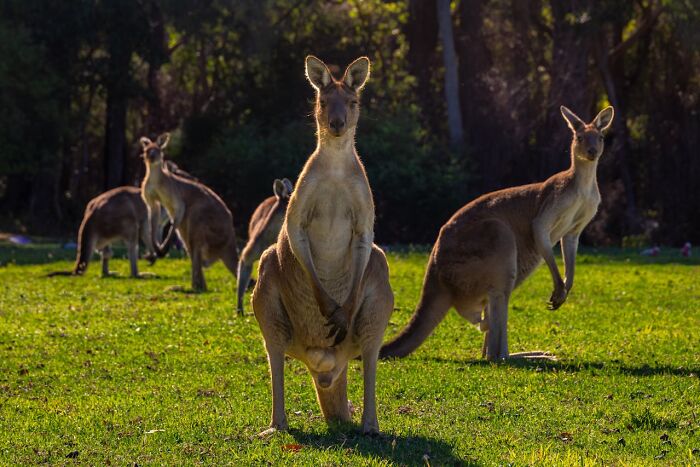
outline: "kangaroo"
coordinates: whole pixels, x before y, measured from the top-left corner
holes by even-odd
[[[87,206],[79,230],[78,236],[76,262],[72,271],[58,271],[47,274],[49,277],[63,275],[83,275],[87,269],[92,254],[96,249],[100,251],[102,260],[102,277],[110,276],[109,265],[109,260],[112,256],[111,243],[122,239],[127,245],[130,264],[130,272],[132,277],[140,277],[137,266],[139,242],[140,237],[148,252],[146,257],[151,265],[155,262],[156,256],[152,246],[146,206],[141,197],[141,191],[139,187],[123,186],[108,191],[92,199]],[[163,251],[167,253],[168,243]]]
[[[270,428],[259,434],[263,436],[288,428],[284,399],[284,360],[286,354],[303,362],[310,372],[314,382],[318,401],[325,419],[347,421],[351,419],[347,396],[347,372],[349,360],[362,355],[364,382],[364,408],[362,418],[362,431],[366,434],[378,434],[375,394],[377,358],[384,332],[393,309],[393,295],[390,287],[387,262],[382,250],[373,244],[375,212],[371,191],[365,171],[355,149],[354,138],[359,115],[359,95],[370,74],[370,60],[362,56],[348,66],[341,80],[336,80],[323,62],[309,55],[306,59],[306,76],[315,90],[315,116],[317,131],[317,147],[307,161],[296,183],[277,242],[264,252],[260,262],[258,280],[252,296],[253,309],[264,338],[272,379],[272,417]]]
[[[167,145],[170,136],[165,132],[154,142],[144,136],[140,140],[146,167],[146,174],[142,184],[142,195],[148,209],[148,216],[152,233],[158,223],[159,205],[163,205],[171,218],[172,223],[164,241],[165,245],[169,243],[176,230],[179,234],[192,261],[192,289],[196,291],[206,291],[206,285],[203,268],[221,259],[235,278],[238,258],[232,214],[221,199],[210,189],[195,179],[172,173],[164,160],[163,150]],[[153,238],[154,250],[161,255],[162,246]]]
[[[251,218],[248,231],[249,237],[248,242],[242,251],[238,265],[238,278],[237,305],[238,313],[242,315],[244,311],[243,304],[245,292],[248,288],[254,262],[258,259],[264,250],[276,241],[283,222],[289,199],[293,190],[292,182],[285,178],[282,180],[276,179],[273,184],[274,195],[264,200],[256,209]]]
[[[604,148],[604,135],[610,127],[615,112],[611,106],[603,110],[588,125],[563,105],[561,112],[573,133],[570,168],[552,176],[544,182],[506,189],[483,195],[457,211],[442,228],[430,256],[419,303],[408,325],[396,338],[381,348],[381,358],[406,356],[422,343],[445,316],[450,307],[454,307],[460,315],[485,332],[482,356],[492,361],[510,358],[539,358],[556,359],[552,354],[540,351],[509,354],[507,336],[508,303],[511,292],[531,274],[543,259],[550,270],[554,289],[549,301],[549,309],[558,309],[565,301],[573,285],[575,261],[580,234],[596,213],[600,200],[596,177],[597,164]],[[565,281],[561,277],[551,249],[560,240],[565,266]]]

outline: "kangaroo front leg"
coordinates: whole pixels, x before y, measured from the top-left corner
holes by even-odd
[[[363,277],[368,263],[371,252],[373,238],[371,230],[353,235],[351,249],[353,257],[352,264],[350,292],[342,310],[345,311],[348,322],[349,322],[357,306]]]
[[[347,323],[339,322],[338,317],[342,315],[341,306],[327,293],[319,279],[312,257],[307,233],[298,223],[291,220],[289,214],[287,216],[287,231],[290,246],[294,255],[305,270],[311,282],[313,292],[321,313],[324,317],[328,319],[331,327],[331,331],[327,337],[329,338],[336,334],[336,342],[342,341],[347,333]]]
[[[558,309],[565,301],[567,297],[567,290],[562,279],[553,254],[548,230],[543,227],[541,223],[535,222],[534,227],[534,237],[537,250],[544,260],[550,271],[553,282],[553,291],[548,304],[548,309],[553,310]]]
[[[561,241],[561,250],[565,265],[565,287],[568,293],[572,289],[574,281],[575,264],[579,240],[580,232],[571,233],[564,236]]]
[[[157,239],[158,238],[154,237],[154,246],[156,250],[159,257],[162,257],[166,255],[170,245],[173,240],[173,236],[176,236],[176,231],[180,226],[184,218],[185,211],[185,207],[181,205],[177,207],[176,211],[173,218],[169,229],[165,239],[163,240],[162,244],[157,244]]]

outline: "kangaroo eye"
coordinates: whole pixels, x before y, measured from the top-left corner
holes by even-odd
[[[323,109],[326,105],[326,101],[322,99],[321,101],[320,99],[320,105]]]
[[[352,100],[351,103],[353,105],[358,105],[359,103],[359,101],[357,100]]]
[[[599,138],[600,141],[603,141],[604,139],[603,135],[600,135]]]
[[[577,136],[576,139],[576,141],[580,143],[582,142],[582,138],[581,136]]]

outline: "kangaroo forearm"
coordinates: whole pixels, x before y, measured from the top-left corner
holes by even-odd
[[[348,301],[356,300],[360,287],[371,253],[372,243],[371,234],[363,234],[353,238],[352,247],[353,256],[352,279],[351,283],[350,294],[348,297]]]
[[[302,228],[294,229],[288,229],[288,233],[290,248],[311,281],[312,286],[316,300],[320,305],[331,300],[330,295],[326,292],[321,283],[314,265],[309,243],[308,237]],[[321,308],[322,312],[326,311],[322,305]]]
[[[561,243],[561,249],[564,260],[565,268],[565,282],[567,289],[571,289],[574,281],[575,265],[579,236],[578,234],[571,234],[573,235],[568,235],[562,238]]]
[[[563,282],[550,245],[549,244],[549,235],[541,231],[535,230],[535,241],[538,252],[542,257],[549,269],[555,287]]]

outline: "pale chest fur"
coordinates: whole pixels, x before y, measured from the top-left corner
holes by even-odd
[[[165,208],[172,220],[178,207],[178,202],[177,197],[173,196],[168,186],[166,186],[165,180],[153,178],[148,178],[143,188],[146,199],[157,201]]]
[[[586,187],[572,187],[563,199],[560,199],[556,205],[551,207],[553,211],[549,217],[550,221],[549,231],[550,235],[550,240],[553,245],[565,235],[572,233],[580,233],[592,219],[596,214],[600,201],[600,196],[596,183]]]
[[[342,163],[320,164],[308,173],[303,174],[299,184],[299,199],[304,201],[301,211],[301,223],[308,238],[312,257],[320,278],[324,281],[333,282],[337,281],[344,282],[349,271],[352,256],[351,245],[354,236],[360,232],[373,227],[374,219],[374,209],[368,182],[357,159],[353,156],[347,157]]]

